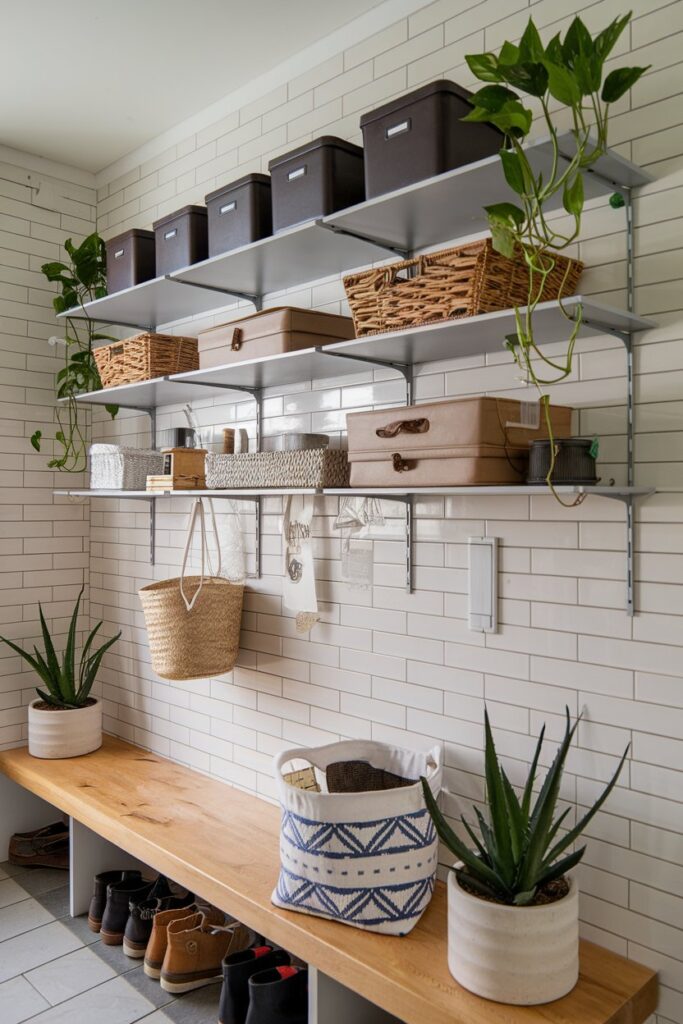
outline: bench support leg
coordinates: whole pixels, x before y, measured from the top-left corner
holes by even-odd
[[[8,854],[9,840],[14,833],[30,831],[58,820],[61,816],[61,812],[4,775],[0,775],[0,861],[6,861]]]
[[[70,822],[70,913],[72,917],[87,913],[92,893],[94,875],[102,871],[137,868],[149,873],[147,866],[71,817]]]
[[[347,1024],[351,1021],[355,1024],[401,1024],[400,1020],[386,1012],[315,968],[309,968],[309,1024]]]

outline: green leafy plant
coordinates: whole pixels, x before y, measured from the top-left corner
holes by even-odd
[[[44,644],[44,655],[34,646],[34,655],[30,654],[9,639],[0,636],[0,640],[6,644],[32,667],[44,684],[46,689],[36,688],[37,695],[47,704],[55,708],[68,709],[82,708],[86,705],[104,655],[121,636],[120,632],[96,649],[92,646],[103,622],[98,623],[88,636],[81,653],[78,670],[76,666],[76,636],[78,615],[83,591],[82,587],[78,597],[69,626],[66,647],[60,664],[40,603],[39,612]]]
[[[567,853],[606,800],[616,783],[628,752],[627,747],[612,778],[599,798],[574,826],[561,833],[561,829],[572,808],[568,808],[558,815],[557,808],[562,775],[569,748],[581,716],[572,724],[567,707],[565,735],[535,800],[533,794],[539,758],[545,734],[545,726],[541,730],[522,796],[518,796],[498,758],[488,716],[485,714],[485,770],[489,820],[475,807],[480,836],[462,816],[462,823],[473,847],[468,846],[447,823],[425,779],[421,780],[428,809],[440,838],[464,866],[455,872],[466,887],[483,896],[502,903],[522,906],[533,903],[540,887],[560,878],[581,860],[586,847]]]
[[[486,207],[494,248],[508,258],[521,251],[530,275],[526,310],[515,309],[516,331],[504,342],[528,381],[538,389],[551,442],[551,464],[547,479],[551,485],[556,453],[549,410],[549,398],[543,388],[569,377],[582,314],[579,308],[570,331],[565,355],[557,360],[542,353],[534,333],[534,314],[542,296],[545,282],[557,263],[554,255],[579,239],[584,202],[583,175],[607,149],[610,106],[627,93],[648,67],[617,67],[605,74],[605,63],[632,17],[630,13],[613,20],[606,28],[593,37],[580,17],[575,17],[563,38],[558,32],[545,46],[531,18],[518,45],[505,41],[498,53],[471,54],[466,57],[469,68],[484,85],[473,95],[473,109],[463,120],[493,124],[505,135],[505,144],[500,151],[503,173],[516,201],[499,203]],[[535,170],[524,144],[532,128],[533,114],[523,98],[528,98],[539,107],[545,131],[549,134],[550,162],[544,172]],[[569,155],[560,148],[559,133],[553,112],[569,123],[574,147]],[[559,198],[570,219],[570,229],[562,230],[547,216]]]
[[[57,428],[53,438],[59,447],[47,466],[66,472],[82,472],[87,466],[86,438],[76,397],[79,393],[100,390],[101,384],[93,354],[94,342],[102,340],[117,340],[107,335],[97,334],[94,320],[79,311],[79,319],[66,316],[64,365],[56,375],[56,395],[60,401],[56,409]],[[70,263],[50,262],[43,265],[40,269],[48,281],[59,283],[62,291],[52,299],[55,312],[59,314],[106,295],[106,253],[103,241],[95,231],[76,247],[70,238],[64,244]],[[43,439],[42,431],[36,430],[30,440],[34,449],[40,453]],[[107,410],[113,418],[119,410],[116,405],[106,405]]]

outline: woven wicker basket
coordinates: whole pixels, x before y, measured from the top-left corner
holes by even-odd
[[[320,449],[295,451],[252,453],[226,455],[209,453],[206,458],[206,489],[289,488],[330,488],[347,487],[349,483],[349,467],[347,451]]]
[[[95,444],[90,447],[90,487],[94,489],[145,490],[147,475],[163,473],[164,455],[159,451],[137,449],[107,444]]]
[[[198,345],[196,338],[178,337],[147,332],[127,339],[94,349],[94,355],[103,388],[133,383],[182,372],[188,372],[199,368]]]
[[[344,277],[344,284],[358,337],[392,331],[526,305],[528,298],[528,272],[522,256],[510,260],[494,250],[490,239],[483,239],[463,246],[425,255]],[[581,262],[556,255],[554,268],[544,283],[543,300],[552,300],[575,293],[583,267]],[[398,277],[403,270],[415,276]]]

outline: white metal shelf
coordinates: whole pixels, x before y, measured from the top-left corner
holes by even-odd
[[[392,250],[402,254],[488,229],[483,206],[510,199],[498,154],[375,198],[316,221],[303,224],[156,279],[90,302],[67,313],[71,316],[88,315],[100,322],[147,329],[218,309],[239,298],[246,298],[260,306],[264,295],[349,271],[387,257]],[[610,150],[584,176],[586,198],[596,198],[619,188],[626,190],[648,183],[652,178],[635,165]],[[533,167],[546,173],[551,159],[551,145],[543,137],[529,144]],[[573,142],[570,132],[559,136],[561,152],[570,153]]]
[[[510,200],[510,189],[505,181],[499,156],[495,155],[370,200],[327,217],[324,221],[326,226],[383,240],[393,246],[411,251],[431,246],[447,240],[487,231],[488,225],[483,206]],[[641,186],[654,179],[629,161],[609,150],[584,176],[584,192],[587,200],[606,195],[617,189],[628,189]],[[527,150],[536,173],[543,173],[545,180],[549,177],[552,148],[547,138],[541,138],[531,143]],[[574,145],[571,133],[563,133],[559,138],[560,152],[569,155]],[[547,208],[561,208],[562,196],[559,192]]]
[[[92,319],[105,324],[124,326],[142,330],[155,330],[158,325],[206,313],[237,299],[228,293],[221,298],[216,291],[198,287],[181,286],[169,276],[152,279],[136,286],[119,291],[57,315],[57,319],[82,318],[86,313]]]
[[[220,366],[80,395],[77,400],[89,404],[115,404],[130,408],[148,408],[225,395],[226,390],[251,391],[305,381],[319,381],[356,374],[368,369],[368,364],[401,370],[421,364],[502,350],[504,336],[515,331],[514,310],[496,312],[337,343],[320,348],[307,349]],[[582,339],[609,333],[621,336],[652,328],[654,322],[582,296],[573,296],[563,302],[564,315],[557,302],[546,302],[536,307],[535,332],[540,345],[566,340],[568,321],[576,317],[580,307],[582,321],[579,334]]]
[[[320,490],[313,488],[275,488],[253,489],[246,489],[176,490],[164,492],[132,491],[105,489],[88,489],[56,490],[52,493],[58,496],[98,498],[135,499],[153,500],[158,498],[179,497],[217,497],[243,499],[282,495],[318,495],[324,493]]]
[[[544,485],[509,485],[505,486],[473,486],[405,488],[340,488],[330,489],[308,488],[220,489],[208,490],[178,490],[161,493],[156,492],[88,489],[62,490],[53,491],[56,496],[128,499],[150,499],[174,497],[218,497],[244,499],[271,496],[306,495],[315,496],[356,496],[385,498],[389,500],[426,496],[499,496],[508,495],[545,496],[548,492]],[[655,488],[599,485],[557,485],[555,489],[559,495],[584,495],[625,501],[630,498],[646,497],[655,493]]]
[[[304,223],[242,247],[219,255],[174,273],[171,279],[208,288],[222,288],[251,299],[260,300],[265,294],[275,292],[347,271],[387,257],[387,247],[382,243],[337,232],[325,227],[321,219]]]

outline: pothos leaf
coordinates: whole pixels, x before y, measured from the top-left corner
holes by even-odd
[[[42,433],[40,430],[36,430],[33,434],[30,439],[30,444],[37,452],[41,452],[41,443]]]
[[[649,65],[645,67],[631,67],[616,69],[610,72],[607,76],[603,85],[601,96],[604,102],[609,103],[615,102],[623,96],[651,66]]]
[[[583,177],[581,173],[577,173],[573,179],[566,182],[563,194],[563,205],[565,210],[575,217],[580,217],[584,204],[584,192]]]

